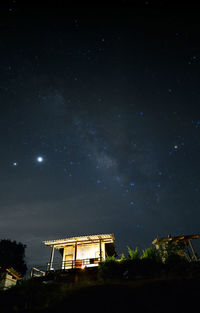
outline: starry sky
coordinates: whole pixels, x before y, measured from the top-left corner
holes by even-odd
[[[196,10],[192,5],[184,6],[169,5],[167,1],[159,1],[159,5],[150,1],[118,1],[113,7],[101,2],[98,6],[78,5],[76,1],[65,7],[61,0],[47,7],[26,5],[17,0],[8,2],[1,8],[0,35],[0,141],[1,145],[0,164],[0,237],[27,243],[26,255],[28,264],[44,264],[48,262],[50,251],[41,241],[75,236],[108,233],[115,233],[117,252],[126,252],[127,246],[143,248],[148,247],[156,236],[161,236],[199,233],[200,223],[200,166],[200,21]]]

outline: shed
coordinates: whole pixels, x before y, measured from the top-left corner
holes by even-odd
[[[51,253],[50,260],[47,267],[47,270],[63,269],[80,268],[99,266],[98,265],[99,262],[105,259],[106,255],[111,255],[115,254],[114,243],[115,238],[113,234],[102,234],[98,235],[94,235],[74,237],[61,239],[56,240],[44,241],[44,244],[51,247]],[[54,249],[58,249],[62,256],[62,260],[60,264],[54,262]]]
[[[0,267],[0,289],[6,290],[7,289],[11,287],[16,285],[18,281],[22,279],[22,278],[19,273],[18,273],[12,268],[6,268],[4,269]]]
[[[200,259],[195,251],[191,241],[195,239],[199,239],[200,238],[200,234],[195,234],[193,235],[187,235],[173,236],[169,235],[166,237],[158,238],[158,237],[151,243],[158,249],[162,249],[167,251],[167,246],[171,245],[172,249],[174,245],[174,247],[177,248],[176,250],[179,255],[184,256],[189,260],[193,260],[197,261]]]

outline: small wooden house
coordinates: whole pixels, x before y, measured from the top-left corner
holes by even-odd
[[[8,268],[4,269],[0,268],[0,289],[6,290],[7,289],[11,287],[16,285],[18,281],[22,279],[22,277],[12,268]]]
[[[111,255],[115,254],[114,245],[114,239],[115,239],[113,234],[102,234],[100,235],[95,235],[75,237],[68,238],[48,241],[44,241],[44,244],[51,247],[51,254],[50,261],[48,264],[47,270],[66,269],[77,268],[81,268],[98,266],[99,262],[105,259],[106,255]],[[61,263],[54,262],[54,250],[57,249],[61,253],[62,259]]]

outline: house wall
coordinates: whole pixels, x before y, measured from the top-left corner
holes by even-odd
[[[87,243],[87,244],[77,245],[77,249],[76,260],[91,259],[100,257],[100,244],[98,243]],[[65,259],[71,260],[69,259],[74,260],[75,258],[75,247],[74,245],[72,246],[67,246],[64,248],[63,257],[63,262],[67,260]],[[102,256],[103,260],[105,257],[105,243],[102,242],[101,244]]]
[[[90,243],[92,244],[78,245],[77,248],[77,259],[82,259],[99,258],[100,256],[100,247],[99,243]],[[101,245],[102,252],[102,256],[104,259],[105,253],[105,245],[103,242]]]

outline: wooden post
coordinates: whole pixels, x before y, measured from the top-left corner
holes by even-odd
[[[101,239],[99,241],[99,245],[100,255],[99,253],[100,257],[100,263],[102,260],[102,252]]]
[[[63,250],[62,261],[61,266],[62,270],[65,269],[66,265],[65,260],[65,251],[63,247]]]
[[[193,254],[194,259],[197,261],[198,260],[196,254],[192,245],[191,240],[189,240],[189,244]]]
[[[75,246],[74,257],[74,261],[72,261],[72,269],[74,264],[74,267],[76,267],[77,251],[77,243],[76,241]]]
[[[55,247],[53,246],[52,246],[50,260],[50,264],[49,269],[52,270],[53,268],[52,269],[54,255],[54,251]]]
[[[190,262],[192,259],[192,257],[190,251],[188,247],[188,244],[187,247],[187,251],[189,258]]]

